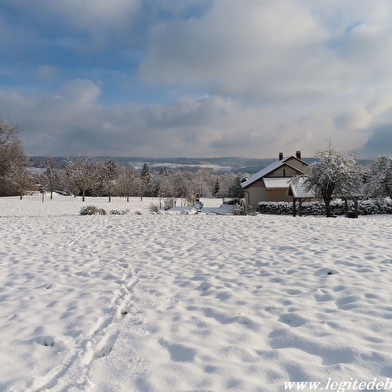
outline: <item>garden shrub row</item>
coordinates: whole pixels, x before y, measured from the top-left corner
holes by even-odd
[[[358,200],[358,215],[392,214],[392,200],[388,198],[383,200]],[[263,202],[259,204],[259,212],[263,214],[286,215],[293,215],[293,206],[292,202]],[[325,215],[326,212],[324,203],[320,201],[315,202],[306,202],[302,203],[302,215],[306,216],[311,215]],[[333,215],[345,215],[345,204],[343,200],[336,200],[331,202],[331,211]],[[354,210],[354,201],[348,201],[348,210]],[[297,215],[298,213],[298,202],[297,204]]]
[[[82,215],[106,215],[107,213],[105,209],[96,207],[97,206],[88,205],[90,206],[85,206],[80,209],[79,214]],[[114,210],[110,210],[109,214],[112,215],[125,215],[130,211],[128,210],[121,210],[121,211],[112,209]]]

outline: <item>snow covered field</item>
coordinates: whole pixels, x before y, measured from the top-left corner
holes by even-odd
[[[153,215],[149,213],[151,201],[134,199],[129,203],[122,199],[87,199],[84,205],[80,199],[58,196],[42,203],[39,195],[23,198],[0,198],[0,332],[0,391],[179,391],[283,391],[285,381],[319,381],[322,389],[329,382],[370,381],[385,381],[392,376],[392,216],[361,217],[357,219],[312,217],[266,216],[183,215],[178,210],[167,214]],[[127,215],[79,216],[80,207],[92,204],[106,209],[131,210]],[[207,212],[219,206],[220,200],[204,200]]]

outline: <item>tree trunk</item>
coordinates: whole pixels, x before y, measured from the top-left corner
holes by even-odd
[[[82,202],[86,201],[85,200],[85,191],[83,188],[82,195]]]
[[[327,217],[331,217],[332,216],[331,213],[330,200],[329,200],[325,202],[326,208],[326,215]]]

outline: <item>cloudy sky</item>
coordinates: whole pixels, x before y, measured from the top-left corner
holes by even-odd
[[[392,4],[389,0],[57,0],[0,0],[0,117],[17,125],[26,154],[51,156],[84,155],[171,157],[216,157],[231,156],[260,158],[275,157],[281,150],[287,155],[301,149],[303,156],[312,156],[331,141],[334,148],[343,151],[355,150],[367,158],[392,151]]]

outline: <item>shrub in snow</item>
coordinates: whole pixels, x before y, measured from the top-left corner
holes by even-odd
[[[192,206],[193,208],[199,212],[201,212],[202,209],[204,204],[200,201],[196,201]]]
[[[88,206],[82,207],[79,213],[81,215],[94,215],[98,214],[99,215],[106,215],[106,212],[103,208],[99,208],[95,206],[90,206],[92,205]]]
[[[158,213],[160,212],[160,208],[158,204],[156,204],[152,203],[150,206],[150,212],[153,213]]]
[[[364,215],[387,214],[392,214],[392,201],[390,198],[386,198],[382,200],[381,199],[371,200],[364,200],[358,203],[358,208],[359,214]]]
[[[242,199],[239,204],[235,205],[232,211],[233,215],[253,215],[253,216],[257,214],[255,208],[250,205],[243,199]]]
[[[388,198],[381,200],[362,200],[358,201],[358,215],[364,215],[387,214],[392,214],[392,200]],[[259,204],[259,212],[263,214],[288,215],[292,215],[293,211],[292,209],[293,205],[289,202],[264,202]],[[313,215],[325,215],[325,204],[321,202],[304,202],[302,205],[302,215],[306,216]],[[343,200],[334,200],[330,202],[331,215],[345,215],[345,204]],[[354,210],[354,201],[348,201],[348,210]]]
[[[241,202],[241,198],[232,198],[234,199],[227,200],[223,202],[223,204],[230,205],[239,205]]]
[[[122,211],[116,210],[111,210],[109,213],[112,215],[124,215],[128,214],[129,210],[129,209],[125,210],[120,210]]]
[[[185,199],[185,205],[192,206],[196,201],[196,196],[195,194],[192,194],[188,195]]]
[[[176,199],[174,198],[166,198],[164,201],[164,209],[167,210],[173,208],[176,204]]]

